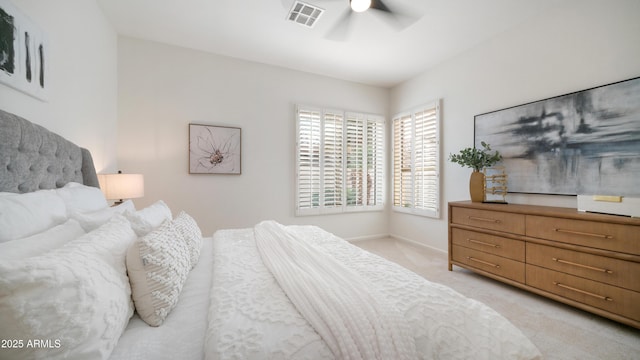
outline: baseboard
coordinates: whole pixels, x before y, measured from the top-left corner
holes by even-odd
[[[346,241],[351,242],[356,242],[360,241],[373,240],[391,237],[389,234],[372,234],[374,235],[369,235],[357,237],[345,238]]]
[[[395,234],[390,234],[389,237],[393,238],[400,241],[405,242],[410,244],[428,249],[442,253],[446,255],[447,255],[447,251],[444,251],[440,249],[408,238]]]

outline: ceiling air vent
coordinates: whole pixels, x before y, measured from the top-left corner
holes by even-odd
[[[299,1],[295,1],[288,16],[288,19],[299,24],[303,25],[307,27],[313,27],[316,22],[321,15],[325,10],[312,5]]]

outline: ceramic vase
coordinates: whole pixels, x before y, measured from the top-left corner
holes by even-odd
[[[473,171],[470,177],[469,188],[472,203],[473,202],[480,202],[484,201],[484,190],[485,176],[483,172],[477,171]]]

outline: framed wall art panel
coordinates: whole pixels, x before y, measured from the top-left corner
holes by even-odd
[[[568,195],[586,194],[636,196],[640,195],[640,77],[585,90],[478,115],[474,119],[474,142],[477,147],[482,140],[490,144],[492,148],[501,152],[508,177],[508,192]]]
[[[8,0],[0,0],[0,82],[41,100],[47,100],[48,80],[48,44],[42,30],[21,12]]]
[[[241,129],[233,127],[193,124],[189,124],[189,173],[194,174],[241,174]]]

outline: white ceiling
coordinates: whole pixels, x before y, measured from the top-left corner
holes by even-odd
[[[445,60],[489,39],[566,0],[384,0],[390,9],[399,9],[420,19],[400,31],[373,10],[352,15],[348,36],[340,42],[327,36],[349,6],[349,0],[303,0],[326,10],[312,29],[287,20],[287,14],[295,0],[97,0],[108,18],[120,35],[151,40],[228,56],[377,86],[390,87],[410,78]]]

